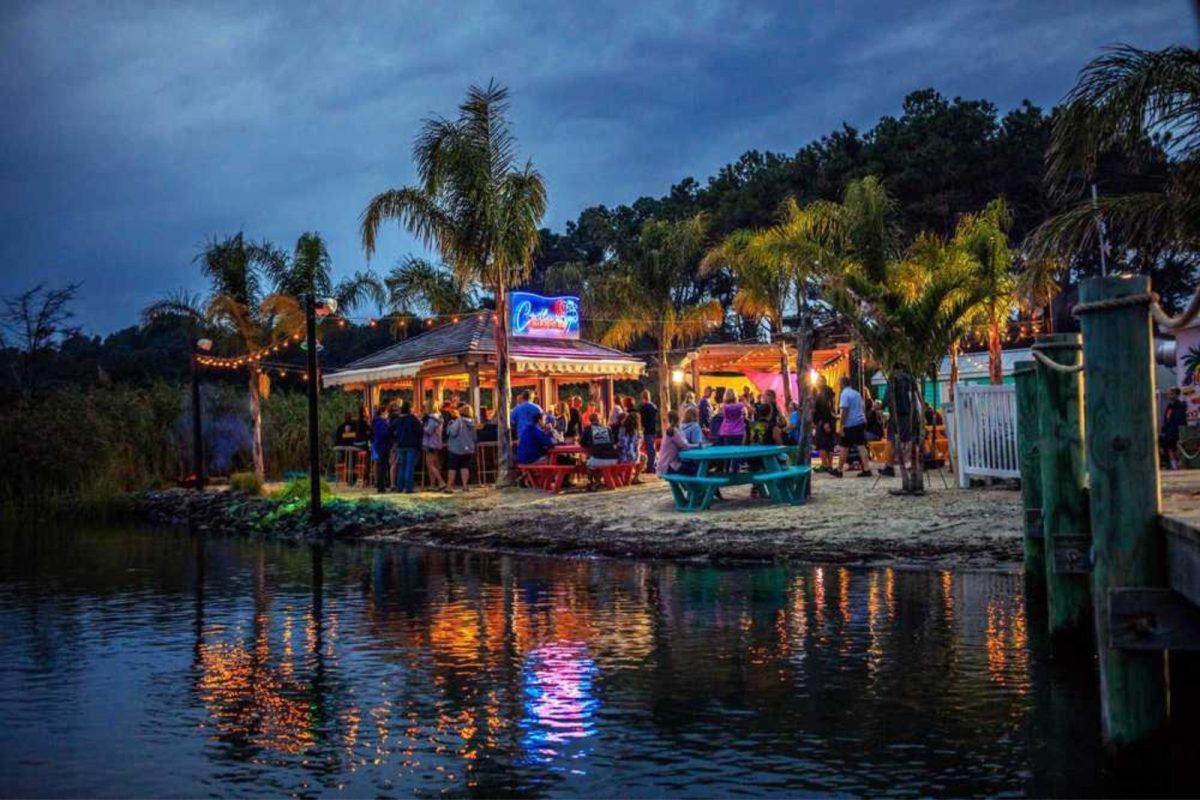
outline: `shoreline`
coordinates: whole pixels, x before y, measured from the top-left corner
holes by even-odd
[[[873,479],[816,477],[813,498],[804,506],[775,506],[748,497],[748,489],[732,490],[730,499],[703,513],[675,512],[667,484],[655,479],[616,491],[554,495],[527,489],[479,490],[445,499],[456,506],[456,514],[365,533],[363,541],[424,545],[468,551],[729,564],[809,563],[1019,572],[1022,558],[1019,492],[1004,488],[957,489],[938,486],[922,497],[892,497],[885,492],[896,480],[884,480],[872,489]],[[372,497],[401,507],[410,497],[341,490],[343,496]]]
[[[278,516],[279,501],[230,491],[196,492],[178,489],[137,495],[134,517],[157,525],[302,542],[335,541],[407,544],[469,552],[584,558],[636,559],[730,566],[793,563],[1013,572],[1022,569],[1021,493],[1005,487],[961,489],[943,486],[937,476],[923,497],[893,497],[886,492],[899,481],[850,478],[838,479],[817,475],[811,500],[803,506],[774,505],[749,497],[749,487],[736,487],[707,512],[677,513],[667,483],[650,477],[641,485],[591,493],[571,490],[554,496],[538,490],[477,488],[450,496],[428,492],[403,495],[337,486],[330,504],[338,513],[316,528],[308,527],[304,510],[285,519]]]

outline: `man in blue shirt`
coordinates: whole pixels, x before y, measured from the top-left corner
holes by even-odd
[[[517,463],[521,465],[544,463],[548,462],[548,451],[556,444],[552,435],[539,424],[534,423],[525,427],[519,437],[517,449]]]
[[[841,457],[840,464],[844,465],[850,448],[854,447],[858,449],[862,467],[859,477],[871,477],[869,457],[865,436],[866,426],[866,418],[864,402],[861,394],[851,387],[850,379],[844,375],[840,380],[841,390],[839,405],[842,427],[841,441],[838,450]],[[842,477],[842,467],[835,470],[830,470],[829,474],[835,477]]]
[[[514,407],[510,415],[510,422],[519,443],[524,437],[524,432],[528,427],[540,425],[544,417],[544,412],[536,403],[532,402],[530,391],[526,390],[520,394],[520,403]]]

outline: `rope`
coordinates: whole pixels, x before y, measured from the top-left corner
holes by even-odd
[[[1062,373],[1071,374],[1082,372],[1085,366],[1082,363],[1074,365],[1066,365],[1058,363],[1048,356],[1041,352],[1042,345],[1036,344],[1031,348],[1031,353],[1034,359],[1046,367],[1054,371]],[[1069,349],[1076,350],[1080,349],[1079,345],[1074,345],[1060,342],[1058,343],[1044,343],[1055,349]]]
[[[1191,298],[1187,307],[1180,315],[1173,317],[1161,308],[1159,295],[1151,292],[1078,304],[1072,308],[1072,315],[1077,318],[1084,314],[1105,310],[1117,309],[1142,305],[1148,305],[1151,316],[1163,329],[1174,330],[1184,327],[1200,316],[1200,287]]]
[[[1181,454],[1188,460],[1193,460],[1200,456],[1200,445],[1195,452],[1189,452],[1184,446],[1182,442],[1178,442],[1176,446],[1177,446]]]

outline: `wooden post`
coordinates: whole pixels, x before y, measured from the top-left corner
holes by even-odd
[[[479,371],[479,366],[476,364],[471,364],[468,369],[469,402],[478,416],[480,410],[481,402]]]
[[[1019,361],[1014,364],[1014,372],[1017,406],[1017,428],[1021,485],[1024,514],[1024,567],[1028,586],[1043,595],[1046,588],[1046,564],[1042,514],[1043,510],[1039,443],[1038,392],[1035,361]]]
[[[1157,523],[1160,506],[1152,326],[1147,303],[1105,309],[1084,310],[1080,315],[1084,338],[1083,355],[1090,389],[1086,397],[1088,464],[1091,492],[1091,520],[1095,554],[1093,578],[1097,647],[1099,655],[1103,734],[1109,745],[1120,747],[1148,740],[1166,726],[1167,694],[1163,651],[1118,650],[1111,646],[1110,590],[1166,586],[1165,542]],[[1081,283],[1080,305],[1151,292],[1147,276],[1092,278]]]
[[[413,383],[413,402],[412,400],[413,413],[419,416],[423,413],[424,403],[424,396],[425,380],[420,377],[415,377]]]
[[[1053,638],[1087,636],[1090,632],[1092,611],[1089,580],[1088,508],[1085,493],[1085,459],[1083,445],[1082,374],[1055,371],[1038,362],[1036,369],[1038,386],[1039,456],[1042,489],[1049,632]],[[1080,363],[1080,338],[1078,334],[1053,334],[1038,337],[1034,346],[1057,363],[1068,366]]]

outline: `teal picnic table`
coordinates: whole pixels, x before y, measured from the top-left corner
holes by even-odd
[[[728,486],[750,484],[760,487],[772,503],[802,504],[807,500],[809,493],[811,469],[808,465],[788,465],[779,458],[789,453],[789,448],[771,445],[745,445],[741,446],[709,446],[679,452],[679,458],[686,462],[697,462],[697,475],[669,474],[662,477],[670,483],[677,511],[696,511],[708,509],[717,490]],[[741,471],[714,471],[713,467],[732,463],[744,463],[748,469]]]

